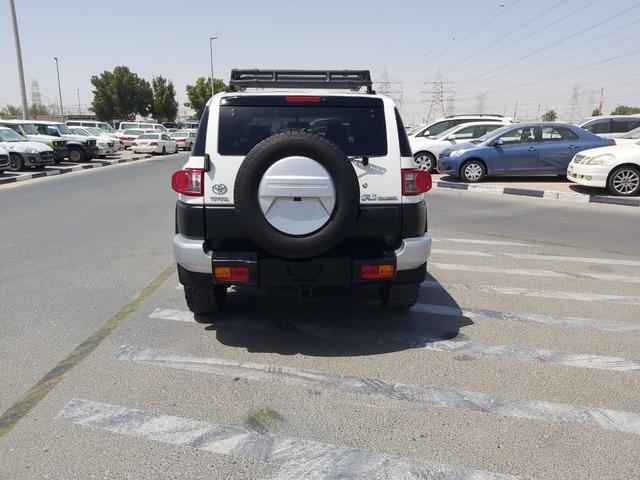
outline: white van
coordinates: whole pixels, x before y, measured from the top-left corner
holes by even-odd
[[[97,128],[111,135],[115,134],[116,130],[109,124],[105,122],[98,121],[92,120],[69,120],[65,122],[68,126],[86,127],[90,127]]]
[[[121,122],[119,125],[118,132],[121,133],[128,129],[133,129],[154,130],[166,133],[167,129],[162,125],[158,123],[142,122]]]

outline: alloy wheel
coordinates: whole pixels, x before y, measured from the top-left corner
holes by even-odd
[[[637,191],[640,184],[640,176],[637,171],[629,169],[623,169],[616,173],[613,179],[613,186],[616,192],[622,195],[630,195]]]

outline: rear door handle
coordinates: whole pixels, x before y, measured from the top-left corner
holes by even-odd
[[[537,149],[534,147],[529,147],[528,150],[530,151],[534,151]]]
[[[578,147],[574,145],[570,145],[569,148],[570,149],[577,149]]]

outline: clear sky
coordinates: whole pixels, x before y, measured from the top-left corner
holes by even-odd
[[[476,111],[483,95],[484,112],[513,114],[516,102],[520,118],[534,118],[538,110],[554,109],[563,117],[589,114],[599,101],[601,87],[605,88],[605,112],[611,111],[618,104],[640,105],[640,0],[508,0],[392,1],[328,0],[309,2],[304,0],[184,1],[109,0],[100,2],[84,0],[15,0],[21,37],[28,99],[32,80],[38,80],[45,105],[58,101],[54,56],[60,59],[63,102],[67,109],[77,108],[77,88],[83,108],[92,101],[90,76],[122,64],[149,80],[154,75],[162,75],[174,81],[181,105],[186,100],[185,85],[209,73],[209,35],[215,35],[215,76],[228,80],[230,68],[367,68],[379,79],[386,70],[389,77],[401,83],[391,85],[391,90],[403,92],[402,112],[407,124],[421,121],[429,107],[431,95],[419,93],[432,87],[427,83],[440,72],[450,83],[445,84],[445,97],[455,91],[453,107],[457,113]],[[0,2],[0,55],[3,67],[0,76],[0,105],[21,103],[9,8],[7,0]],[[572,94],[576,84],[578,94],[572,107]]]

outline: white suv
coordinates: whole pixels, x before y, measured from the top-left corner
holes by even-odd
[[[369,71],[294,71],[232,70],[229,91],[217,94],[209,101],[202,117],[192,154],[184,168],[172,175],[172,187],[179,195],[176,210],[176,233],[172,244],[188,307],[197,314],[215,313],[222,308],[228,286],[234,284],[297,289],[301,297],[308,297],[315,287],[377,283],[383,306],[409,308],[416,302],[431,248],[431,238],[426,231],[426,207],[422,194],[431,188],[431,174],[416,167],[401,118],[392,100],[372,91]]]

